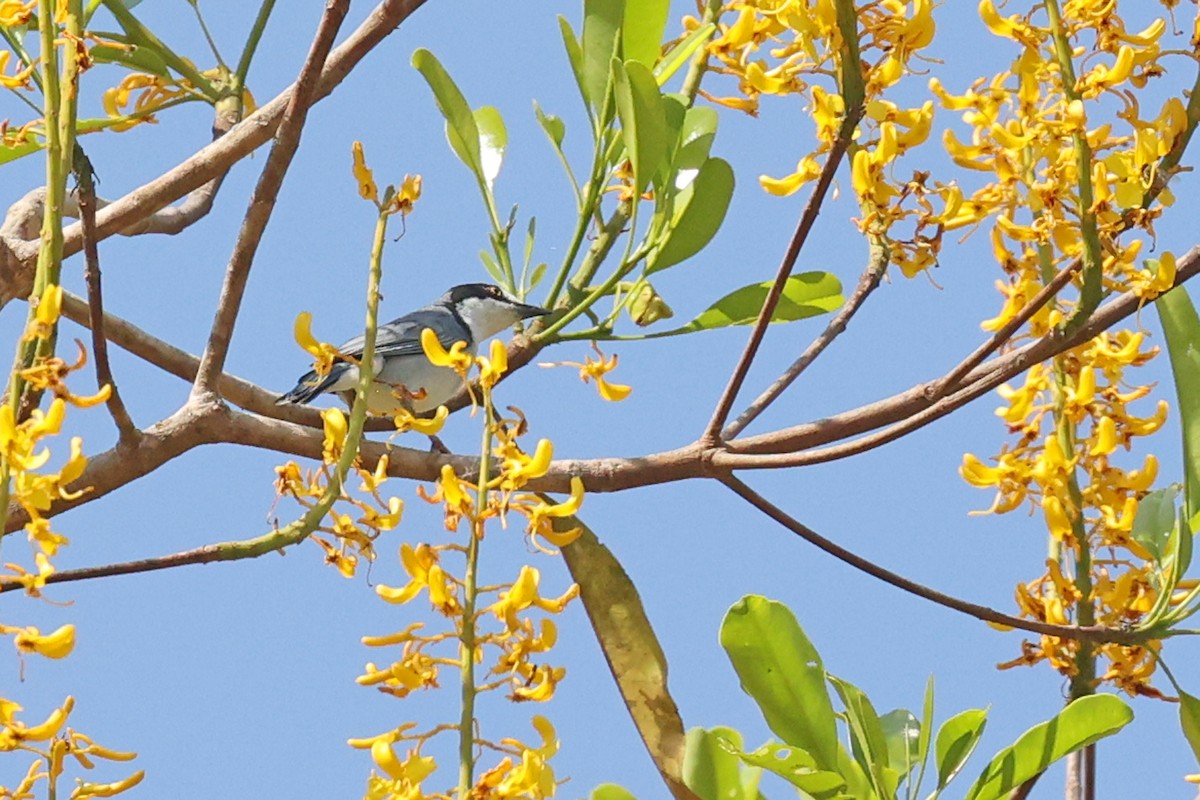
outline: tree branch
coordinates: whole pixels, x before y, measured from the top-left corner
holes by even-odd
[[[1013,616],[939,592],[881,567],[822,536],[777,507],[731,474],[719,479],[728,488],[775,521],[809,543],[849,565],[890,585],[942,606],[987,622],[1060,638],[1101,642],[1112,642],[1129,645],[1138,643],[1142,638],[1135,632],[1101,626],[1068,626],[1045,623]]]
[[[224,173],[235,163],[269,140],[279,125],[295,87],[289,87],[225,135],[200,150],[179,165],[103,208],[97,215],[97,241],[102,240],[127,229]],[[369,51],[376,46],[423,4],[426,0],[383,0],[353,34],[332,52],[323,69],[314,102],[327,97]],[[31,279],[30,262],[37,257],[36,235],[21,235],[26,221],[9,215],[0,230],[0,305],[14,298],[25,296]],[[64,230],[64,257],[78,253],[82,246],[81,227],[77,224]]]
[[[722,478],[733,470],[773,468],[830,459],[830,452],[799,452],[914,416],[913,425],[924,424],[951,411],[1025,369],[1094,336],[1135,312],[1142,302],[1132,295],[1123,295],[1097,310],[1086,326],[1068,338],[1057,332],[972,370],[966,388],[931,405],[925,390],[936,383],[918,386],[893,397],[824,420],[707,448],[698,442],[674,450],[636,457],[554,461],[547,475],[529,483],[532,491],[567,492],[571,475],[580,475],[591,492],[616,492],[632,488],[701,477]],[[93,487],[86,495],[71,501],[58,500],[46,513],[47,518],[94,499],[145,474],[174,457],[198,445],[224,442],[254,446],[314,459],[320,458],[323,435],[317,427],[227,409],[219,418],[209,413],[189,423],[186,408],[146,432],[146,440],[130,452],[111,450],[94,457],[72,488]],[[420,480],[434,480],[443,464],[452,464],[459,475],[471,474],[479,465],[474,458],[436,454],[367,441],[361,453],[369,467],[385,452],[390,455],[389,475]],[[105,315],[106,329],[115,342],[121,336],[133,337],[135,347],[166,352],[175,368],[195,370],[195,358],[161,342],[150,344],[137,340],[132,325],[114,326],[112,315]],[[272,395],[249,383],[227,375],[220,384],[226,397],[243,394],[247,404],[271,400]],[[1179,259],[1176,286],[1200,272],[1200,245]],[[9,531],[24,524],[25,515],[18,507],[10,508]],[[64,294],[64,312],[73,319],[82,301]],[[296,408],[289,413],[316,417],[316,410]],[[895,431],[877,434],[890,441]],[[862,447],[861,443],[850,442],[845,447]]]
[[[949,397],[935,403],[928,398],[937,390],[938,380],[921,384],[885,399],[815,421],[729,442],[724,447],[729,452],[716,458],[722,466],[732,469],[789,466],[795,464],[787,460],[758,462],[734,457],[751,454],[791,454],[844,439],[913,417],[936,404],[941,411],[931,418],[942,416],[1038,363],[1081,344],[1138,311],[1146,301],[1131,293],[1124,293],[1098,309],[1081,328],[1069,335],[1056,331],[996,358],[970,371],[962,381],[963,388]],[[1194,246],[1179,259],[1174,289],[1200,272],[1200,246]]]
[[[960,381],[989,356],[997,351],[1031,318],[1053,298],[1072,278],[1082,265],[1082,261],[1077,259],[1057,273],[1017,314],[939,381],[929,395],[931,400],[938,400],[957,387]]]
[[[861,307],[867,298],[878,286],[886,271],[887,261],[879,256],[887,255],[880,249],[873,248],[871,260],[859,279],[854,291],[825,329],[785,371],[729,425],[722,432],[722,439],[727,440],[734,438],[784,392],[833,341],[839,335],[844,332],[849,322]]]
[[[88,316],[98,388],[108,386],[110,393],[106,405],[117,429],[119,444],[133,445],[141,432],[133,422],[123,401],[111,370],[103,324],[103,300],[99,256],[94,234],[95,218],[95,196],[92,165],[76,142],[74,166],[78,187],[78,202],[82,225],[82,231],[85,260],[85,275],[88,297]]]
[[[708,445],[715,445],[758,350],[787,280],[819,214],[829,187],[853,136],[854,130],[863,115],[862,105],[849,108],[799,220],[795,231],[779,267],[773,284],[764,302],[746,345],[724,390],[718,401],[712,417],[700,440]]]
[[[193,394],[210,394],[215,392],[225,361],[253,259],[272,213],[286,173],[298,148],[302,131],[322,67],[348,9],[348,0],[328,0],[308,54],[295,83],[275,139],[249,203],[226,272],[216,314],[193,386]]]

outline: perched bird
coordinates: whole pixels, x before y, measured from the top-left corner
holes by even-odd
[[[453,287],[433,303],[378,327],[375,346],[374,381],[368,396],[368,409],[372,414],[391,415],[404,408],[416,414],[432,411],[455,395],[465,383],[453,369],[431,365],[421,346],[420,336],[423,329],[432,329],[443,347],[448,349],[461,340],[467,343],[467,352],[474,354],[479,343],[522,320],[549,314],[550,310],[518,302],[496,285],[473,283]],[[311,370],[301,377],[294,388],[277,399],[276,404],[307,403],[321,393],[340,393],[347,402],[352,402],[359,375],[358,367],[350,361],[338,361],[324,377]],[[363,353],[364,338],[360,336],[346,342],[338,348],[340,353],[352,359],[360,359]]]

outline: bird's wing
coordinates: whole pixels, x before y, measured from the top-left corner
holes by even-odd
[[[421,330],[425,327],[432,328],[442,346],[447,349],[462,338],[449,328],[453,323],[453,318],[448,314],[428,315],[421,323],[413,319],[413,315],[406,315],[384,325],[379,326],[377,330],[375,353],[380,357],[415,355],[424,352],[420,343]],[[358,336],[344,343],[338,348],[340,352],[353,358],[361,357],[364,345],[364,336]]]

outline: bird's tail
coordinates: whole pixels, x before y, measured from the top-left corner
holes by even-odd
[[[328,390],[335,384],[350,365],[345,363],[336,363],[328,374],[321,376],[314,371],[310,371],[299,379],[296,386],[276,399],[276,405],[307,403],[320,394]]]

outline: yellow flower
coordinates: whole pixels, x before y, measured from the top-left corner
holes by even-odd
[[[572,492],[566,501],[552,506],[542,502],[527,512],[530,523],[530,529],[540,532],[543,526],[549,523],[550,518],[563,518],[575,515],[581,506],[584,498],[584,486],[581,478],[573,476],[570,483]]]
[[[359,187],[359,193],[362,198],[378,203],[378,190],[371,170],[366,166],[362,142],[356,140],[352,146],[353,165],[352,170]]]
[[[522,452],[513,441],[507,440],[495,454],[503,458],[501,469],[501,487],[509,492],[519,488],[532,479],[542,477],[549,469],[553,456],[553,445],[551,441],[543,438],[538,443],[532,457]]]
[[[442,428],[449,414],[448,408],[444,405],[439,407],[431,418],[417,417],[403,407],[398,407],[394,419],[398,433],[413,431],[430,436],[436,435]]]
[[[534,671],[531,681],[522,685],[517,685],[510,696],[515,701],[524,701],[545,702],[552,699],[556,686],[565,676],[566,672],[565,668],[546,665],[540,665]],[[530,751],[526,751],[526,755],[531,755]]]
[[[312,316],[310,312],[305,311],[297,315],[294,325],[294,335],[295,341],[315,358],[314,371],[321,377],[328,375],[334,363],[343,359],[337,348],[330,344],[316,340],[311,331]]]
[[[449,350],[445,349],[439,340],[435,331],[429,328],[424,328],[421,333],[420,340],[424,352],[429,361],[435,366],[446,367],[453,369],[465,378],[467,372],[472,364],[472,357],[466,353],[467,345],[466,341],[459,341],[454,343]]]
[[[579,587],[573,584],[564,594],[557,598],[544,598],[539,594],[540,571],[533,567],[523,565],[517,579],[507,590],[500,593],[499,598],[489,609],[498,619],[504,620],[508,630],[514,631],[521,627],[516,614],[533,606],[549,613],[561,613],[569,601],[578,595]]]
[[[625,385],[610,383],[603,376],[615,369],[618,363],[618,358],[615,354],[606,361],[598,346],[593,343],[593,347],[599,357],[595,359],[589,354],[585,359],[585,363],[573,362],[539,363],[540,367],[552,367],[567,366],[579,368],[580,379],[586,384],[595,379],[600,396],[607,401],[616,402],[624,399],[632,392],[632,387]]]
[[[431,603],[440,611],[448,616],[458,613],[461,609],[457,596],[457,590],[451,579],[438,564],[438,553],[436,548],[423,544],[414,549],[405,542],[401,547],[401,563],[411,579],[404,587],[398,588],[382,585],[376,585],[376,592],[384,601],[400,604],[406,603],[418,595],[423,588],[428,590]]]
[[[403,182],[392,198],[389,209],[391,213],[399,213],[403,215],[409,214],[421,194],[422,184],[422,179],[420,175],[412,176],[406,174]]]
[[[71,800],[83,800],[94,797],[111,797],[121,793],[141,783],[144,777],[144,771],[139,770],[122,781],[104,784],[97,784],[81,781],[71,795]]]
[[[331,408],[322,411],[321,415],[323,422],[324,437],[323,446],[323,459],[328,463],[333,463],[339,458],[348,432],[348,422],[346,416],[340,409]]]
[[[37,0],[33,0],[23,3],[18,0],[0,0],[0,26],[13,28],[23,25],[31,19],[34,8],[37,4]],[[0,53],[0,71],[2,71],[3,59],[9,53]]]
[[[490,344],[489,357],[476,356],[475,361],[479,368],[479,383],[489,389],[495,386],[508,369],[507,349],[504,343],[495,338]]]
[[[15,634],[14,644],[20,652],[36,653],[52,659],[60,659],[70,655],[75,645],[75,625],[67,623],[49,634],[41,634],[38,628],[32,626],[23,628],[0,626],[0,634]]]

